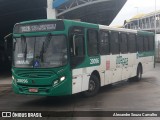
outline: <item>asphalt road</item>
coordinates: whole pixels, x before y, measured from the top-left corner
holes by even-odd
[[[22,95],[18,95],[14,94],[10,86],[11,85],[0,85],[0,111],[160,111],[160,64],[157,64],[155,69],[152,71],[145,73],[142,80],[138,82],[130,82],[126,80],[111,86],[107,86],[103,87],[97,95],[93,97],[88,98],[84,98],[79,94],[74,95],[70,96],[60,97],[46,97],[36,96]],[[160,120],[160,118],[112,118],[114,117],[106,119],[109,120]],[[107,118],[99,118],[84,118],[82,119],[93,120],[104,120]],[[78,120],[82,118],[61,118],[61,119],[69,119]],[[54,118],[56,119],[60,119],[60,118]]]

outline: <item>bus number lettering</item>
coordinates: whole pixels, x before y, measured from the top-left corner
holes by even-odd
[[[99,64],[99,58],[94,58],[96,59],[90,59],[90,63],[91,65],[94,64]]]
[[[17,79],[17,83],[28,83],[28,80],[26,79]]]

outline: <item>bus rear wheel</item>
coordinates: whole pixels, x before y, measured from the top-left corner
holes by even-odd
[[[98,78],[96,77],[98,76],[92,75],[91,76],[89,82],[88,90],[83,92],[83,94],[85,97],[89,97],[93,96],[97,94],[100,88],[100,82]]]
[[[140,81],[142,78],[142,67],[139,65],[137,69],[137,74],[135,78],[136,81]]]
[[[140,81],[142,78],[142,69],[141,65],[138,65],[136,76],[128,79],[129,82]]]

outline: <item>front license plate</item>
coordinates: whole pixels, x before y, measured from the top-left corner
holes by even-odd
[[[38,92],[38,89],[36,88],[29,88],[29,92],[36,93]]]

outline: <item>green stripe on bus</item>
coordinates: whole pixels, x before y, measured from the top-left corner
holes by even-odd
[[[141,52],[137,53],[137,58],[144,57],[154,56],[154,51],[149,51],[151,52]]]

